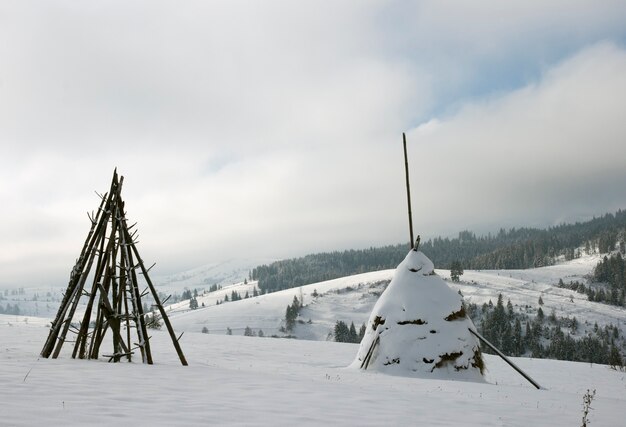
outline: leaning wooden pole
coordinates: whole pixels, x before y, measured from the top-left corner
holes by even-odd
[[[408,215],[409,223],[410,241],[409,243],[412,250],[414,247],[414,238],[413,231],[412,214],[411,205],[410,186],[409,171],[407,150],[406,143],[406,137],[404,132],[403,135],[403,145],[404,151],[405,169],[406,185],[407,195]]]
[[[505,355],[485,338],[480,334],[476,331],[475,331],[468,327],[469,332],[475,336],[479,339],[490,348],[494,351],[508,364],[524,377],[528,381],[534,386],[538,389],[541,389],[541,386],[536,382],[520,368],[516,365]]]
[[[71,305],[72,300],[77,297],[80,298],[77,294],[79,283],[82,277],[82,274],[88,262],[87,260],[91,252],[100,229],[106,222],[106,213],[100,214],[104,212],[105,198],[109,201],[108,197],[104,196],[95,218],[92,218],[92,224],[91,228],[80,255],[75,264],[70,275],[70,280],[56,316],[51,325],[49,336],[42,350],[41,355],[46,358],[50,356],[59,338],[59,334],[66,321],[70,321],[66,319],[66,315]]]
[[[148,275],[148,271],[145,266],[134,243],[133,243],[131,239],[130,246],[136,257],[136,260],[142,272],[144,279],[148,285],[155,301],[155,304],[159,310],[163,321],[169,333],[176,351],[178,355],[182,365],[187,366],[188,364],[179,343],[179,340],[175,334],[164,307],[161,302],[157,292]],[[124,230],[128,233],[127,229]]]

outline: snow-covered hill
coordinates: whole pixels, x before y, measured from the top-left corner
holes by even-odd
[[[485,355],[488,383],[465,382],[397,377],[345,368],[353,360],[358,348],[357,344],[187,333],[182,340],[189,367],[181,366],[166,332],[154,331],[152,341],[155,366],[132,363],[109,364],[104,361],[73,360],[66,354],[55,360],[37,357],[48,332],[44,319],[0,316],[0,425],[17,426],[45,425],[52,426],[115,425],[128,422],[138,426],[206,425],[300,425],[374,426],[389,425],[538,426],[581,426],[583,398],[588,389],[597,391],[589,418],[593,426],[621,427],[626,416],[626,374],[601,365],[533,359],[514,359],[547,390],[537,390],[495,356]]]
[[[177,329],[198,333],[205,327],[213,334],[225,334],[229,327],[234,334],[243,334],[245,328],[249,327],[256,331],[262,329],[265,335],[280,334],[280,327],[284,326],[286,308],[296,296],[304,305],[292,335],[300,339],[325,340],[329,338],[336,321],[341,320],[349,324],[354,321],[357,328],[366,321],[376,300],[393,275],[394,270],[382,270],[323,282],[233,302],[217,305],[216,302],[234,290],[243,296],[247,292],[252,293],[255,282],[236,284],[214,293],[209,293],[198,298],[200,309],[190,311],[188,300],[173,305],[171,319]],[[624,308],[588,301],[585,295],[557,287],[560,278],[567,283],[571,281],[584,281],[600,259],[600,255],[591,255],[552,266],[525,270],[500,270],[466,271],[460,283],[452,283],[449,279],[451,273],[447,270],[435,270],[441,277],[445,278],[453,289],[461,291],[467,303],[483,304],[490,300],[495,304],[501,292],[505,302],[510,299],[516,311],[527,313],[532,316],[538,306],[540,295],[544,303],[543,308],[547,316],[553,310],[558,317],[575,317],[582,326],[578,334],[582,335],[596,323],[601,327],[611,324],[618,326],[626,335],[626,312]]]
[[[207,289],[212,285],[217,285],[226,286],[241,282],[249,276],[249,271],[262,263],[272,262],[274,260],[244,259],[230,259],[223,262],[208,264],[189,270],[175,274],[158,276],[151,276],[158,290],[167,293],[176,292],[180,293],[186,288],[190,289],[203,288]]]
[[[393,274],[393,270],[383,270],[334,280],[226,303],[216,304],[234,291],[243,297],[247,291],[250,296],[257,282],[241,283],[223,288],[217,291],[198,296],[198,309],[190,311],[188,300],[167,307],[175,329],[193,332],[200,332],[204,326],[212,333],[225,334],[228,327],[236,334],[242,334],[247,326],[257,331],[262,330],[265,335],[279,334],[284,322],[286,307],[293,302],[295,297],[305,305],[300,314],[300,318],[305,324],[297,324],[298,338],[317,340],[325,340],[337,319],[354,317],[366,321],[372,306],[382,289],[381,282],[386,283]],[[313,320],[309,325],[308,319]]]

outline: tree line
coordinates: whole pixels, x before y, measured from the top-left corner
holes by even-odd
[[[420,248],[433,262],[437,268],[450,269],[453,265],[458,272],[467,269],[521,269],[552,265],[558,257],[573,259],[581,255],[581,251],[588,253],[607,253],[617,245],[624,246],[626,223],[626,211],[620,210],[614,214],[607,214],[586,222],[560,225],[546,229],[524,228],[500,229],[498,233],[479,236],[469,230],[461,231],[456,238],[439,237],[422,242]],[[271,292],[366,272],[395,268],[405,257],[408,250],[406,243],[373,248],[313,254],[298,258],[283,260],[255,267],[250,273],[250,278],[259,281],[258,287],[262,293]]]

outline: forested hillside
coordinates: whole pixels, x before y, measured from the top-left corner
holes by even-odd
[[[586,222],[560,225],[546,229],[524,228],[501,229],[496,235],[476,236],[472,231],[461,231],[456,238],[437,238],[422,242],[420,248],[434,263],[437,268],[449,268],[452,262],[459,261],[464,269],[519,269],[552,265],[560,255],[566,259],[573,259],[580,255],[580,251],[605,253],[624,243],[626,232],[626,211],[620,210],[614,214],[608,214]],[[250,273],[251,278],[258,281],[261,292],[270,292],[364,272],[394,268],[403,260],[408,249],[407,244],[398,244],[383,247],[308,255],[300,258],[284,260],[256,267]]]

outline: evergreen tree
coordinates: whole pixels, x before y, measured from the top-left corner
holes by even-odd
[[[287,306],[285,317],[285,324],[286,322],[285,329],[288,331],[292,331],[300,309],[301,307],[300,303],[296,296],[294,296],[293,303]]]
[[[365,323],[363,323],[360,328],[359,333],[359,342],[361,342],[366,332],[366,327]]]
[[[516,356],[522,355],[524,351],[524,344],[522,334],[522,329],[520,320],[517,317],[514,324],[512,340],[512,354]]]
[[[152,313],[145,316],[146,322],[146,327],[152,329],[160,330],[162,326],[161,318],[160,314],[156,312],[152,312]]]
[[[460,281],[460,277],[464,272],[461,263],[457,260],[456,260],[451,263],[450,269],[451,279],[454,282],[458,282]]]
[[[351,324],[349,328],[349,342],[353,343],[357,343],[360,342],[358,338],[358,335],[355,326],[353,322],[351,322]]]
[[[539,322],[542,322],[544,319],[544,313],[541,307],[540,306],[537,312],[537,318]]]
[[[337,321],[334,328],[334,337],[336,342],[350,342],[349,340],[350,332],[349,328],[345,322],[341,321]]]

